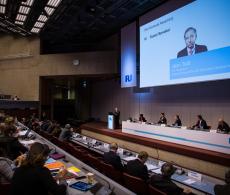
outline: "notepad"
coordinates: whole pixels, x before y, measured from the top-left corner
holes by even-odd
[[[57,161],[52,158],[50,158],[44,163],[47,164],[56,162]]]
[[[123,160],[128,161],[134,160],[137,159],[137,158],[133,156],[130,156],[123,158]]]
[[[72,166],[67,169],[69,172],[77,173],[81,171],[81,170],[74,166]]]
[[[144,164],[146,165],[148,170],[151,170],[158,169],[158,166],[152,164],[146,163]]]
[[[196,181],[192,179],[187,179],[183,181],[185,183],[190,185],[191,184],[195,183]]]
[[[43,165],[49,169],[59,169],[63,167],[65,167],[64,163],[60,162],[61,161],[58,161],[51,163]]]

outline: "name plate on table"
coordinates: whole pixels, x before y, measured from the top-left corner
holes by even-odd
[[[123,150],[124,151],[122,148],[118,148],[117,153],[119,154],[123,154]]]
[[[162,161],[159,161],[158,164],[159,167],[164,166],[162,165],[166,162]]]
[[[196,172],[188,171],[188,177],[189,177],[193,178],[199,181],[203,180],[202,179],[202,174]]]
[[[109,144],[105,143],[104,144],[104,148],[108,148],[107,149],[109,148]]]
[[[94,138],[91,143],[93,144],[97,144],[95,143],[97,142]]]
[[[163,127],[166,127],[166,124],[162,124],[159,126]]]
[[[211,133],[217,133],[217,130],[210,130]]]

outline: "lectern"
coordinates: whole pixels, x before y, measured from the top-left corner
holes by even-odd
[[[108,116],[108,129],[115,129],[115,123],[114,120],[115,122],[114,117],[113,113],[109,113]]]

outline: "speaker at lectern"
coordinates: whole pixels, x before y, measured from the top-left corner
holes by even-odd
[[[114,116],[113,112],[109,112],[108,115],[108,129],[115,129],[115,123]]]

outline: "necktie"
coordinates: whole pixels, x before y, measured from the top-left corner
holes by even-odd
[[[189,55],[192,55],[193,53],[193,49],[189,49]]]

